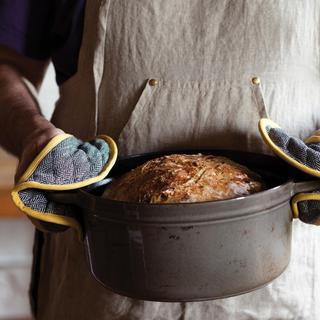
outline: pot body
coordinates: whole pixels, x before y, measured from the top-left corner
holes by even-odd
[[[105,286],[118,293],[139,299],[162,301],[192,301],[222,298],[247,292],[269,283],[284,271],[290,260],[292,216],[288,199],[271,207],[266,207],[270,200],[273,204],[275,199],[262,198],[265,202],[260,210],[249,214],[242,213],[230,218],[219,217],[215,219],[214,208],[205,204],[195,209],[197,214],[203,216],[198,221],[185,219],[189,212],[179,221],[178,217],[173,221],[140,221],[143,214],[138,208],[120,208],[134,215],[137,221],[118,221],[114,219],[101,219],[101,214],[96,215],[97,207],[86,217],[86,244],[91,271],[95,278]],[[183,208],[179,208],[179,212],[183,217]],[[108,210],[118,210],[110,206]],[[176,208],[169,206],[168,211]]]
[[[103,199],[98,185],[75,193],[61,194],[59,198],[63,202],[77,205],[82,211],[86,250],[91,273],[102,285],[115,292],[138,299],[175,302],[205,300],[223,298],[251,291],[265,285],[280,275],[289,263],[291,251],[292,215],[290,204],[291,197],[299,191],[320,189],[320,181],[307,181],[308,177],[274,157],[258,154],[228,150],[196,150],[204,154],[212,154],[225,156],[261,174],[266,182],[267,190],[241,198],[210,202],[175,204],[136,204]],[[108,176],[115,177],[149,160],[162,155],[162,152],[135,156],[119,160]],[[174,153],[183,153],[196,154],[195,150],[181,150]]]

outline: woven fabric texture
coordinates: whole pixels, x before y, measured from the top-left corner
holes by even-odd
[[[320,201],[312,200],[308,200],[310,201],[302,201],[298,203],[299,211],[299,219],[306,223],[313,224],[317,224],[318,221],[320,221]],[[314,193],[320,193],[320,190],[315,190]]]
[[[98,139],[88,142],[84,142],[74,137],[71,137],[64,140],[55,147],[47,154],[27,181],[29,182],[33,181],[43,184],[52,184],[57,186],[81,182],[96,176],[99,174],[107,162],[109,157],[109,146],[104,140]],[[75,209],[72,205],[59,204],[48,200],[45,190],[31,189],[26,189],[18,193],[24,205],[32,209],[45,214],[51,213],[75,217]]]
[[[313,143],[309,144],[304,143],[302,140],[289,136],[285,131],[280,128],[276,128],[268,126],[266,128],[267,132],[272,141],[284,152],[290,157],[294,159],[300,163],[308,167],[316,170],[320,170],[320,144]],[[320,201],[312,200],[306,200],[298,203],[299,211],[299,219],[306,223],[314,224],[318,220],[320,219]],[[320,193],[320,190],[314,190],[313,193]]]
[[[267,132],[272,141],[284,152],[289,156],[297,161],[302,164],[306,166],[316,170],[320,170],[320,144],[313,143],[309,144],[305,144],[302,140],[289,136],[285,131],[280,128],[276,128],[268,126],[266,128]]]

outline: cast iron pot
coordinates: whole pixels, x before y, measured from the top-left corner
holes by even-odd
[[[108,200],[100,197],[105,187],[115,177],[153,158],[163,155],[164,153],[157,153],[138,155],[118,160],[106,180],[81,190],[73,192],[59,192],[54,195],[54,200],[78,206],[82,213],[82,223],[85,235],[84,240],[91,273],[103,286],[117,293],[138,299],[173,302],[217,299],[241,294],[260,288],[278,277],[286,268],[290,260],[292,229],[292,216],[290,200],[296,193],[313,190],[320,187],[320,181],[310,181],[309,177],[290,167],[274,157],[258,154],[235,151],[217,150],[183,150],[165,153],[198,153],[220,155],[226,156],[261,174],[268,187],[266,191],[229,200],[179,204],[141,204]]]

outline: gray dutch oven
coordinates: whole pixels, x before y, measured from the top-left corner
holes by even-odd
[[[290,201],[295,194],[320,188],[320,181],[311,181],[309,177],[301,173],[274,157],[258,154],[234,151],[212,150],[184,150],[165,153],[198,153],[220,155],[226,156],[261,174],[267,184],[268,190],[244,197],[220,201],[177,204],[141,204],[107,200],[100,197],[107,183],[112,183],[113,178],[151,159],[165,154],[159,153],[139,155],[119,160],[106,180],[81,190],[52,194],[53,199],[78,206],[82,213],[82,223],[85,236],[84,240],[90,270],[97,281],[114,292],[139,299],[172,302],[217,299],[241,294],[260,288],[278,277],[286,268],[290,259],[292,231],[292,214]]]

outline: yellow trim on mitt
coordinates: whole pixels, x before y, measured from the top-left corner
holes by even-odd
[[[298,193],[300,194],[296,194],[291,200],[291,206],[293,213],[293,217],[295,218],[299,218],[299,209],[298,204],[299,202],[311,200],[320,201],[320,193]],[[320,225],[320,220],[313,224],[317,225]]]
[[[290,164],[300,170],[304,172],[313,176],[320,177],[320,171],[308,167],[299,162],[288,155],[272,141],[267,132],[266,127],[268,126],[274,128],[281,128],[277,124],[272,121],[273,120],[262,118],[264,119],[260,119],[259,124],[259,130],[262,137],[265,142],[277,155]]]
[[[100,138],[106,141],[109,146],[109,158],[107,162],[101,171],[98,176],[87,179],[83,181],[67,184],[62,185],[50,184],[45,184],[34,181],[26,181],[34,172],[37,167],[42,159],[60,142],[64,140],[63,138],[57,143],[53,145],[51,149],[44,149],[37,157],[28,168],[26,172],[23,176],[24,179],[19,179],[19,182],[13,190],[18,192],[27,189],[31,188],[43,190],[63,191],[76,189],[84,187],[99,181],[103,179],[110,171],[115,164],[118,153],[117,147],[113,139],[105,135],[101,135],[96,138]]]
[[[18,193],[13,195],[13,193],[12,192],[13,199],[17,207],[26,214],[32,218],[46,222],[53,223],[57,224],[74,228],[78,233],[80,239],[84,238],[83,237],[83,234],[81,226],[77,220],[73,218],[64,216],[57,215],[52,213],[45,213],[35,210],[32,209],[24,205],[19,196]]]
[[[17,183],[18,184],[19,184],[27,180],[33,173],[39,164],[52,149],[61,142],[66,139],[70,137],[72,137],[72,135],[68,134],[58,134],[49,141],[48,143],[36,157],[31,163],[26,170]]]
[[[115,142],[111,137],[104,135],[100,135],[97,137],[106,141],[109,147],[109,157],[107,162],[99,174],[96,176],[83,181],[69,184],[61,185],[45,184],[33,181],[26,181],[35,171],[39,164],[52,149],[58,144],[73,135],[67,134],[60,134],[51,139],[48,143],[32,162],[19,180],[17,184],[13,189],[11,193],[12,198],[16,206],[22,211],[31,217],[39,220],[71,227],[76,229],[81,239],[82,237],[82,230],[78,221],[70,217],[65,217],[51,213],[44,213],[30,208],[24,205],[19,196],[19,192],[31,188],[41,190],[49,190],[60,191],[78,189],[92,184],[105,178],[115,164],[118,154],[118,150]]]
[[[304,140],[305,143],[320,143],[320,136],[313,135],[309,137]]]

